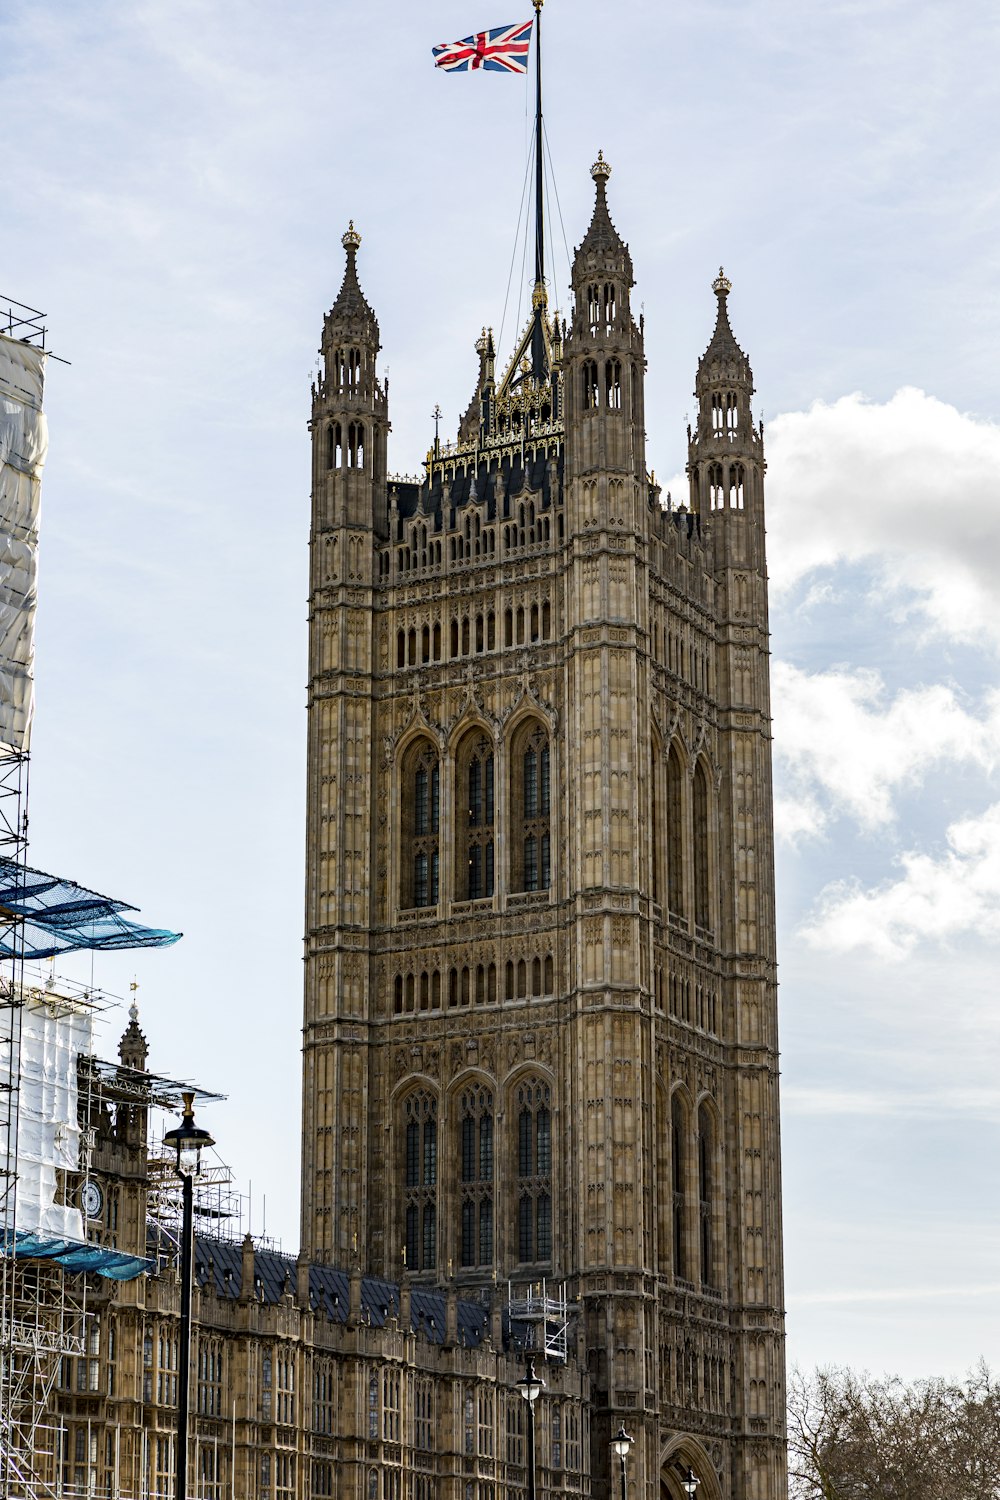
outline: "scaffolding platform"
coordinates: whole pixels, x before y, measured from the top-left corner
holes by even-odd
[[[508,1281],[508,1320],[512,1335],[517,1327],[526,1331],[525,1346],[546,1360],[565,1363],[567,1359],[569,1328],[571,1314],[564,1284],[551,1284],[544,1280],[515,1287],[512,1282]]]

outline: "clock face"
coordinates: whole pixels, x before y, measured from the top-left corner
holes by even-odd
[[[100,1215],[103,1204],[103,1194],[98,1184],[92,1180],[88,1180],[84,1185],[81,1195],[81,1207],[86,1217],[95,1218]]]

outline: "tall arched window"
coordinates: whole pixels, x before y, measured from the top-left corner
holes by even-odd
[[[463,740],[456,758],[456,863],[457,899],[477,900],[492,896],[494,891],[494,864],[495,778],[493,745],[485,735],[475,732]]]
[[[673,1231],[673,1266],[675,1278],[688,1279],[689,1273],[687,1250],[687,1112],[679,1095],[676,1091],[671,1098],[671,1141],[672,1163]]]
[[[511,839],[512,865],[512,890],[517,891],[546,891],[552,883],[550,818],[551,800],[551,767],[548,737],[541,724],[533,724],[517,737],[513,746],[511,802],[512,816]]]
[[[692,791],[694,904],[696,926],[704,930],[712,930],[709,860],[709,797],[708,780],[703,763],[700,759],[695,768]]]
[[[493,1213],[494,1135],[493,1094],[484,1085],[477,1083],[464,1089],[460,1101],[460,1264],[464,1267],[488,1266],[493,1262]]]
[[[403,1166],[406,1265],[413,1272],[434,1269],[437,1258],[437,1229],[436,1206],[437,1172],[437,1101],[426,1090],[408,1095],[404,1105]]]
[[[700,1274],[702,1285],[716,1287],[713,1214],[714,1208],[714,1164],[715,1134],[712,1114],[707,1104],[702,1102],[698,1110],[698,1175]]]
[[[658,903],[661,899],[661,882],[660,869],[663,856],[663,831],[662,826],[663,802],[660,782],[662,774],[662,759],[658,742],[655,737],[651,741],[650,766],[650,808],[651,814],[650,837],[651,887],[652,900]]]
[[[437,905],[439,897],[440,768],[437,753],[429,741],[419,741],[408,753],[404,761],[403,782],[401,873],[400,901],[403,907],[421,907]]]
[[[678,916],[685,915],[683,857],[683,770],[676,746],[671,746],[667,762],[666,779],[667,861],[667,886],[669,911]]]
[[[552,1250],[552,1132],[549,1085],[537,1079],[526,1080],[516,1090],[517,1139],[518,1259],[522,1264],[550,1261]]]

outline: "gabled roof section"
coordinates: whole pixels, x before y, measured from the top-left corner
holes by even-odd
[[[531,352],[532,340],[535,324],[535,312],[533,311],[524,328],[499,384],[497,392],[498,398],[506,398],[513,388],[527,378],[531,378]],[[542,322],[545,352],[546,368],[551,371],[557,355],[553,333],[556,324],[550,325],[547,319],[543,317]]]

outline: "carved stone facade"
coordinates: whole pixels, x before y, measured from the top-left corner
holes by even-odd
[[[564,1283],[578,1310],[573,1366],[589,1392],[587,1476],[595,1496],[608,1493],[610,1438],[622,1420],[636,1439],[629,1474],[647,1500],[681,1500],[680,1466],[695,1470],[702,1500],[780,1500],[785,1493],[783,1315],[763,438],[751,415],[752,371],[728,324],[729,283],[719,272],[717,325],[697,371],[698,424],[689,433],[689,504],[667,505],[646,471],[643,328],[631,315],[632,261],[607,212],[607,163],[597,161],[595,215],[573,262],[573,317],[565,324],[535,298],[545,337],[545,373],[529,366],[530,324],[509,367],[498,375],[491,333],[480,338],[477,387],[454,444],[433,444],[422,484],[387,476],[388,394],[378,375],[379,327],[357,281],[358,234],[348,230],[345,282],[322,330],[323,370],[313,391],[302,1260],[319,1268],[360,1264],[368,1275],[475,1297],[506,1281]]]

